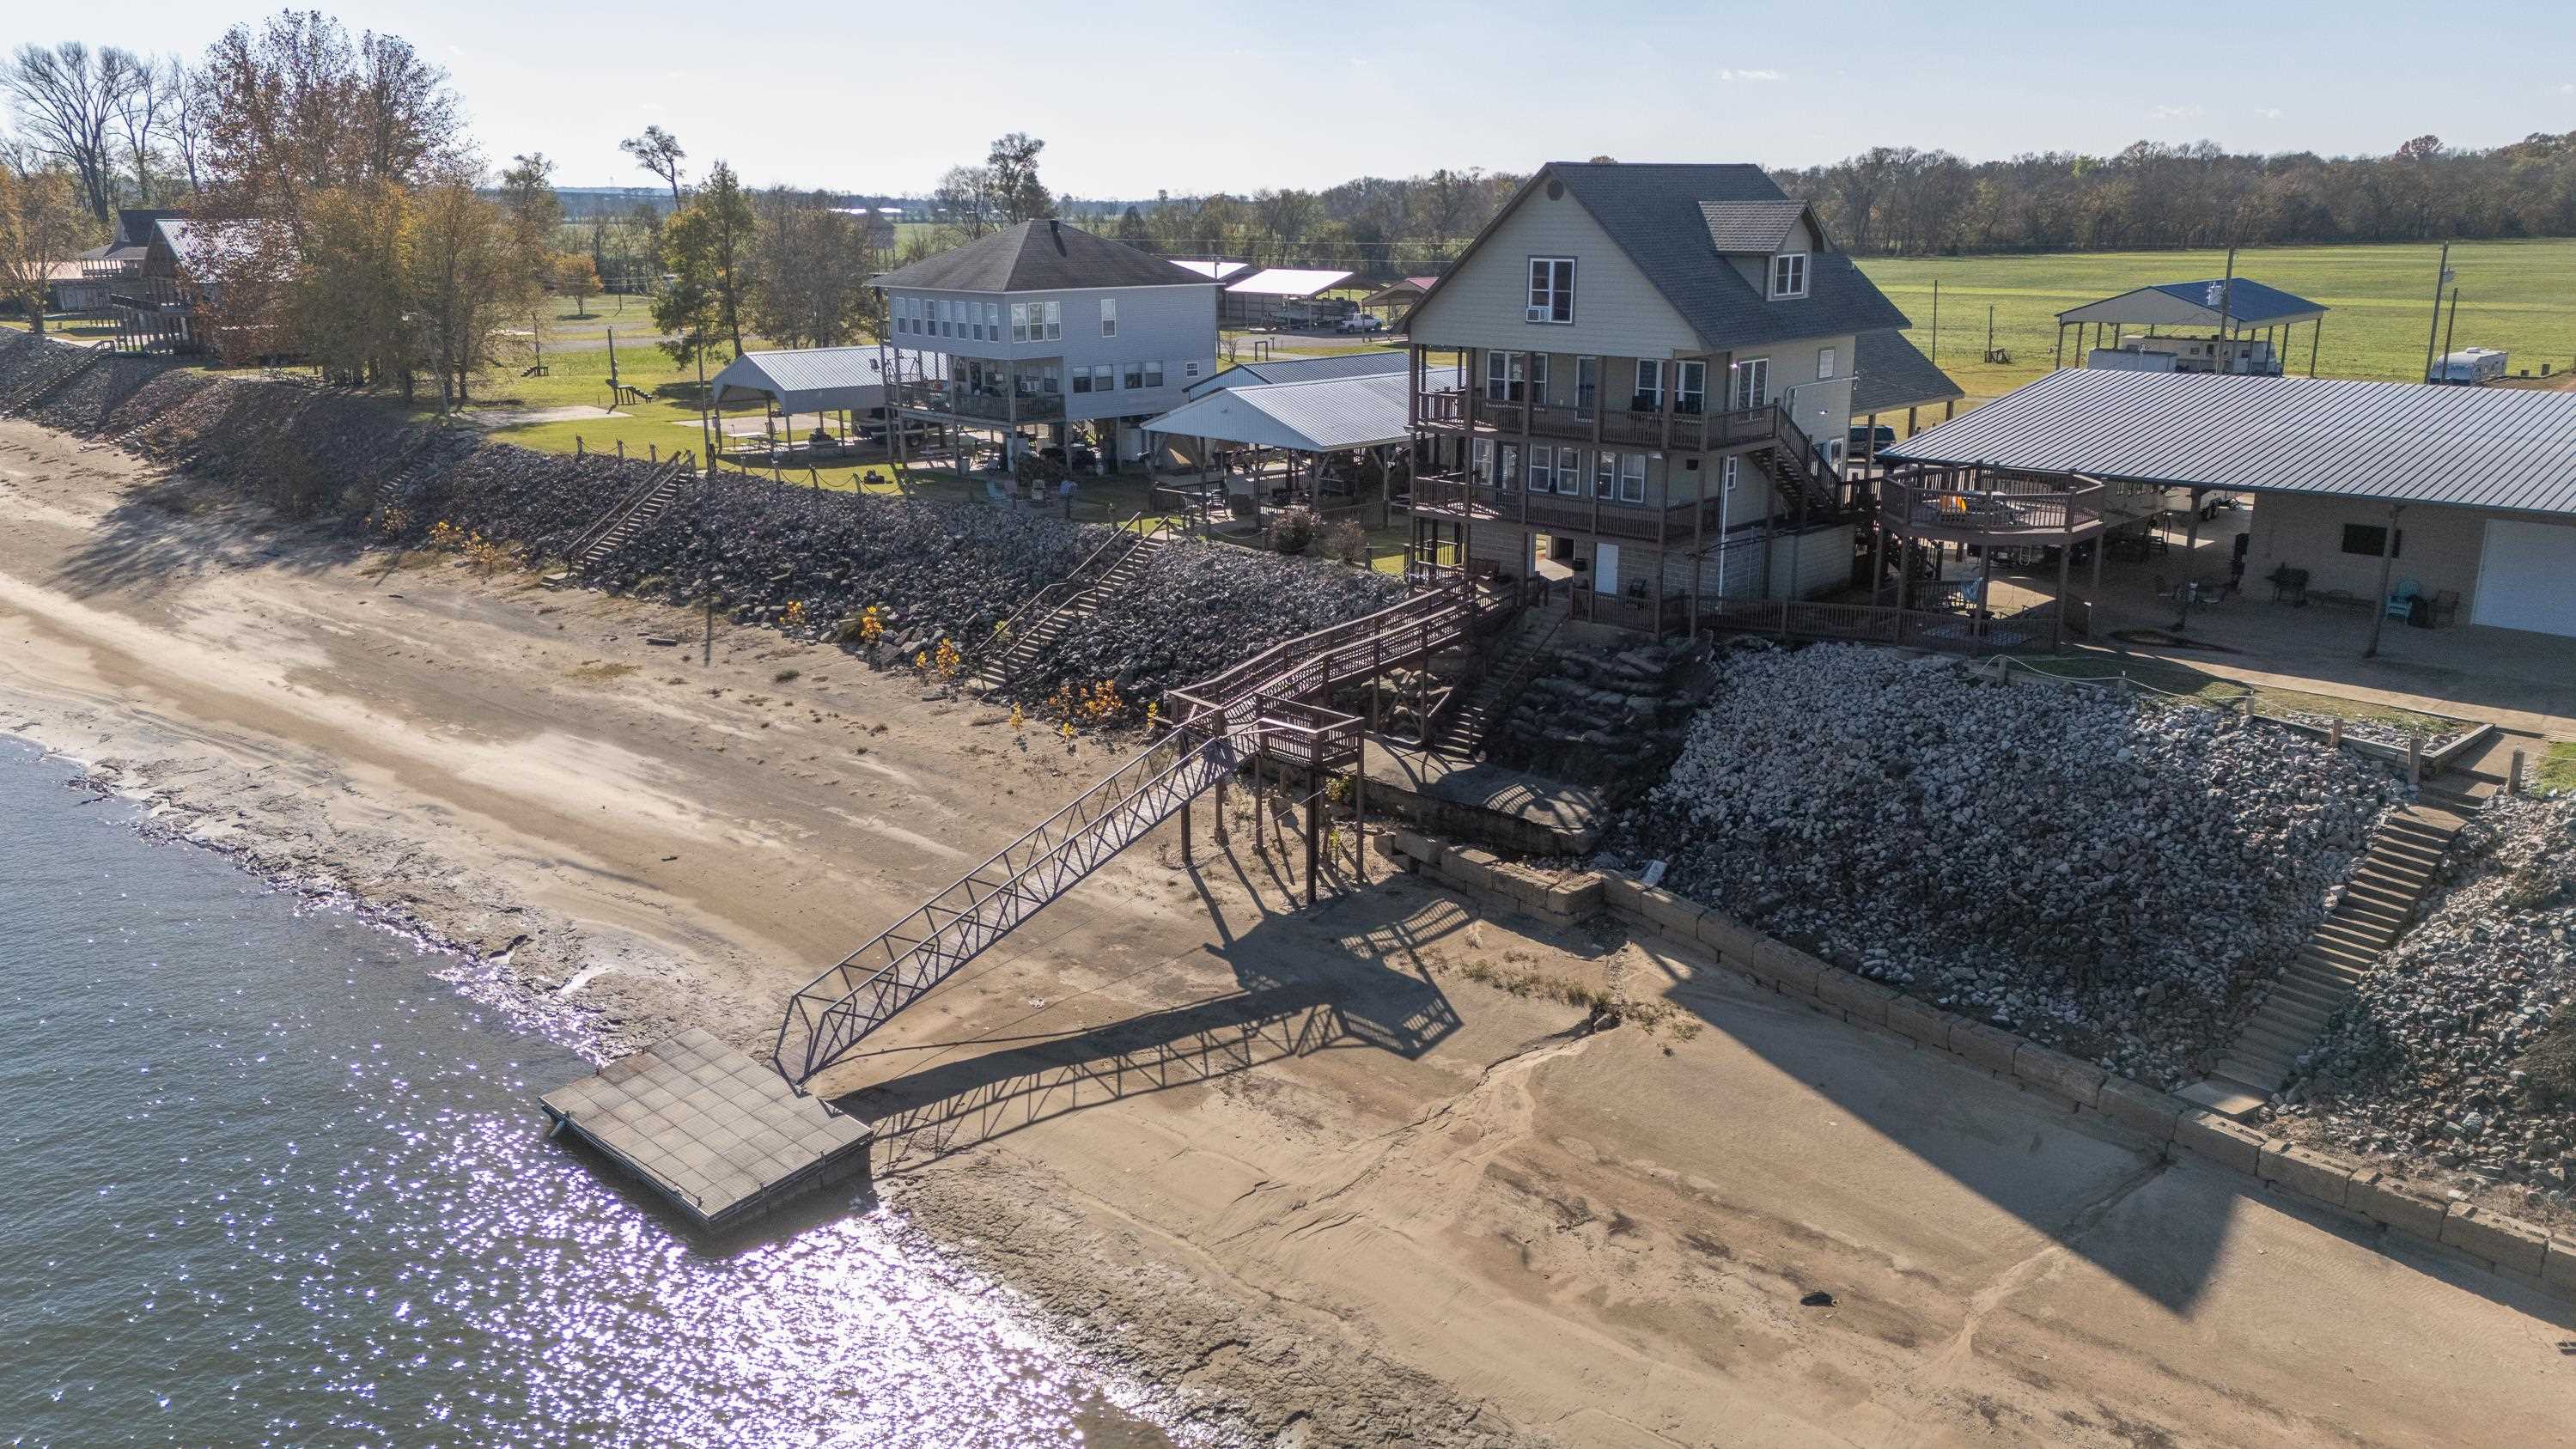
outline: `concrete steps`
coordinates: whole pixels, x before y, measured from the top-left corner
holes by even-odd
[[[2404,935],[2462,823],[2464,812],[2420,801],[2391,814],[2374,833],[2338,904],[2273,984],[2267,996],[2206,1081],[2184,1091],[2186,1098],[2230,1115],[2243,1116],[2259,1107],[2295,1073],[2299,1059],[2386,951]],[[2450,797],[2466,809],[2476,809],[2476,796]]]
[[[656,476],[622,502],[576,544],[572,559],[573,572],[580,573],[649,527],[667,507],[689,470],[681,459],[674,459]]]
[[[1142,537],[1125,550],[1100,562],[1087,580],[1080,569],[1057,587],[1072,591],[1016,632],[999,651],[977,661],[969,671],[969,683],[985,693],[1005,687],[1035,663],[1045,649],[1075,624],[1091,616],[1113,593],[1137,585],[1167,539],[1160,531]]]

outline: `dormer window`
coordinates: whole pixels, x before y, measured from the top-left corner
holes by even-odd
[[[1775,300],[1805,297],[1808,293],[1808,271],[1809,255],[1805,253],[1782,253],[1772,257],[1770,297]]]
[[[1574,259],[1566,257],[1531,257],[1529,263],[1526,320],[1533,323],[1569,324],[1573,321]]]

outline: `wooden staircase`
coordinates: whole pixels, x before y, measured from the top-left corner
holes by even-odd
[[[1505,641],[1487,670],[1461,704],[1442,718],[1433,733],[1432,746],[1437,753],[1462,759],[1481,758],[1492,728],[1502,720],[1550,655],[1547,647],[1566,618],[1562,613],[1529,616]]]
[[[2262,1105],[2295,1074],[2298,1062],[2365,976],[2409,928],[2467,814],[2480,807],[2475,793],[2425,784],[2416,803],[2392,812],[2381,825],[2334,910],[2319,924],[2208,1079],[2185,1090],[2184,1096],[2234,1116]]]
[[[647,528],[658,517],[678,491],[682,479],[689,476],[691,455],[685,453],[675,456],[668,464],[620,501],[575,540],[568,552],[573,573],[581,573]]]
[[[1067,577],[1025,602],[996,632],[995,642],[970,663],[966,675],[971,686],[986,693],[1006,687],[1033,665],[1047,647],[1073,625],[1092,614],[1115,593],[1137,586],[1168,537],[1160,528],[1139,533],[1122,524],[1120,536],[1085,558]]]

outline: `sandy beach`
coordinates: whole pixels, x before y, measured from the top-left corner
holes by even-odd
[[[1240,803],[1229,841],[1182,860],[1175,829],[1130,852],[890,1026],[818,1085],[879,1125],[875,1191],[1050,1313],[1066,1335],[1167,1389],[1172,1412],[1223,1441],[1289,1445],[2571,1443],[2576,1390],[2565,1306],[2436,1259],[2402,1257],[2345,1225],[2156,1154],[1964,1068],[1801,1010],[1660,943],[1501,919],[1372,859],[1363,885],[1345,861],[1312,911],[1288,857],[1257,853]],[[1124,741],[1061,742],[817,644],[430,555],[374,552],[90,441],[0,420],[0,728],[89,763],[92,780],[149,801],[161,826],[305,888],[339,890],[489,962],[505,986],[608,1058],[690,1023],[765,1053],[787,993],[1110,768]],[[1657,1007],[1601,1032],[1566,998],[1606,990]]]

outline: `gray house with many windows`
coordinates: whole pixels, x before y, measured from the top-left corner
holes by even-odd
[[[981,438],[1010,458],[1031,447],[1091,442],[1107,461],[1143,454],[1141,423],[1180,404],[1188,385],[1215,373],[1217,283],[1154,255],[1051,219],[1014,225],[877,278],[891,324],[881,346],[891,408],[911,423],[937,426],[951,440]],[[896,429],[899,444],[920,428]]]
[[[1415,377],[1414,430],[1425,465],[1412,490],[1418,558],[1565,584],[1577,615],[1663,633],[1689,627],[1704,600],[1733,596],[1805,597],[1849,584],[1855,557],[1843,467],[1860,336],[1906,325],[1906,319],[1833,244],[1813,212],[1752,165],[1552,163],[1534,173],[1406,319]],[[1464,369],[1461,384],[1440,382],[1453,359]]]

